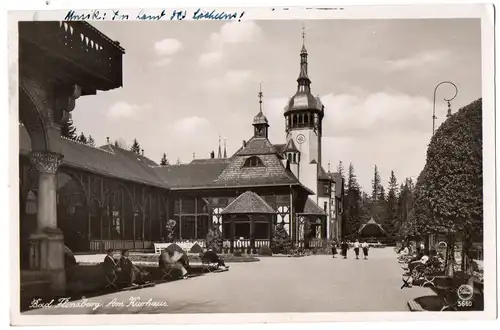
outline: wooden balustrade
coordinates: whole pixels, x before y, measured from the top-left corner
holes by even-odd
[[[109,90],[122,86],[122,57],[124,53],[124,49],[120,47],[118,42],[113,41],[85,21],[37,21],[33,22],[19,22],[19,36],[21,40],[37,47],[57,59],[68,61],[80,79],[90,79],[97,90]],[[22,49],[28,52],[33,49],[28,45],[23,45]]]

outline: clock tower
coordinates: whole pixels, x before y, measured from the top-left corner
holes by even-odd
[[[298,167],[298,178],[300,182],[310,189],[317,195],[318,185],[318,173],[321,166],[321,150],[322,122],[324,115],[324,106],[318,97],[313,96],[311,92],[311,81],[308,75],[308,64],[307,60],[308,54],[305,45],[305,32],[302,33],[303,43],[300,55],[300,71],[297,80],[297,91],[290,99],[284,111],[287,142],[294,141],[300,153]]]

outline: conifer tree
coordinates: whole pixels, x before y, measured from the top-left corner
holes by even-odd
[[[88,144],[86,143],[88,142],[86,137],[82,131],[81,133],[78,137],[77,141],[84,144]]]
[[[95,142],[91,135],[89,135],[87,143],[89,146],[95,147]]]
[[[141,154],[141,148],[139,142],[134,137],[134,140],[130,150],[135,153],[139,155]]]
[[[169,165],[169,162],[167,158],[166,159],[166,155],[164,152],[160,162],[160,165],[165,166],[165,165]]]
[[[378,199],[380,194],[380,190],[381,180],[380,175],[378,171],[377,165],[375,165],[374,170],[374,175],[372,181],[372,202],[374,202],[375,203]]]
[[[76,128],[71,117],[72,116],[70,116],[67,121],[64,122],[61,127],[61,136],[75,141],[77,139]]]

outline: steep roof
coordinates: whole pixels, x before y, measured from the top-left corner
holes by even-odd
[[[341,198],[342,197],[344,184],[343,179],[341,174],[337,172],[333,172],[335,173],[330,173],[330,176],[333,180],[335,184],[335,194],[337,198]]]
[[[303,212],[302,212],[299,214],[306,215],[312,215],[325,216],[327,215],[325,211],[314,202],[311,198],[307,198],[307,199]]]
[[[366,223],[361,226],[358,232],[360,232],[368,226],[375,226],[379,227],[382,232],[385,233],[385,231],[381,225],[376,222],[373,218],[372,216],[371,219]]]
[[[190,164],[227,164],[230,162],[228,158],[210,158],[206,159],[193,159]]]
[[[114,177],[159,187],[168,188],[165,182],[158,177],[152,167],[157,164],[145,157],[138,155],[130,151],[119,148],[109,145],[99,148],[93,147],[74,141],[63,138],[61,140],[61,153],[65,156],[61,164],[101,174],[110,177]],[[31,150],[30,139],[26,130],[20,127],[19,132],[19,146],[21,154],[28,155]]]
[[[287,144],[285,143],[283,144],[273,144],[273,146],[277,152],[281,154],[282,153],[283,153]]]
[[[274,214],[276,213],[272,207],[267,204],[265,200],[261,197],[255,193],[250,191],[246,191],[238,197],[225,208],[222,212],[222,214]]]
[[[290,139],[286,144],[283,150],[283,152],[288,151],[292,151],[297,152],[299,151],[296,146],[293,139]]]
[[[318,179],[323,180],[333,181],[333,179],[330,172],[330,174],[329,174],[325,171],[323,167],[320,164],[318,172]]]
[[[215,182],[216,185],[221,186],[252,186],[256,185],[299,184],[298,179],[294,176],[292,172],[286,170],[279,158],[277,154],[263,154],[259,155],[255,155],[260,158],[264,166],[254,167],[244,167],[245,161],[254,155],[235,155],[231,160],[231,163],[224,169]]]
[[[267,138],[263,137],[253,137],[247,142],[245,147],[240,148],[235,155],[243,156],[244,155],[255,155],[272,154],[276,154],[277,151]]]
[[[160,166],[153,169],[161,179],[168,183],[169,187],[174,188],[186,188],[205,187],[212,186],[214,182],[225,168],[228,166],[227,161],[222,161],[222,159],[218,159],[218,162],[212,159],[205,162],[199,161],[188,164],[172,165]]]

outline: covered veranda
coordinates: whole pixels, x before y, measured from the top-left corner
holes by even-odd
[[[223,236],[225,240],[225,244],[229,243],[230,251],[238,251],[250,253],[256,253],[258,248],[265,245],[270,246],[271,240],[273,233],[273,225],[275,224],[276,212],[265,200],[254,192],[247,191],[239,196],[222,211]]]
[[[318,247],[322,244],[321,240],[327,238],[327,213],[322,209],[312,200],[308,197],[303,212],[297,214],[299,221],[299,246],[305,248]]]

